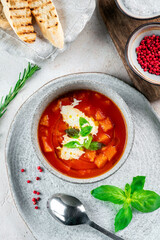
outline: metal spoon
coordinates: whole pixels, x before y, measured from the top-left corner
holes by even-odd
[[[82,203],[76,198],[72,196],[59,193],[54,195],[48,200],[47,205],[47,207],[50,214],[57,220],[66,225],[74,225],[87,224],[92,227],[106,235],[112,239],[117,240],[125,240],[120,237],[119,237],[112,233],[104,229],[92,221],[91,221],[87,215],[84,207]]]

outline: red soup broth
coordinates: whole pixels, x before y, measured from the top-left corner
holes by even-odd
[[[41,151],[47,161],[52,167],[65,175],[75,178],[92,178],[103,174],[110,170],[120,159],[124,151],[127,137],[127,132],[124,118],[120,110],[112,100],[97,92],[89,90],[76,90],[68,93],[52,101],[45,109],[40,119],[38,129],[38,139]],[[84,153],[77,159],[71,159],[69,160],[61,159],[60,150],[56,147],[62,147],[63,137],[66,133],[66,130],[69,129],[69,125],[63,121],[63,117],[61,113],[61,106],[72,105],[74,99],[81,100],[75,108],[79,109],[82,112],[88,117],[94,119],[94,120],[98,126],[98,133],[94,135],[92,140],[103,144],[100,150],[88,150],[83,148]],[[77,139],[73,139],[74,142]]]

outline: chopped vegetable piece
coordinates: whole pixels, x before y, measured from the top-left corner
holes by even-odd
[[[42,139],[44,151],[47,152],[52,152],[53,150],[49,143],[48,144],[47,137],[44,136],[40,139]]]
[[[117,151],[116,147],[111,145],[111,146],[108,147],[104,152],[104,153],[107,157],[108,161],[109,161],[114,157],[117,152]]]
[[[107,161],[108,161],[108,157],[103,153],[99,154],[95,159],[95,164],[96,164],[98,168],[103,168]]]
[[[84,108],[85,113],[89,116],[91,115],[91,107],[89,106]]]
[[[59,99],[56,104],[52,107],[52,111],[55,112],[60,109],[61,103],[61,101]]]
[[[103,149],[103,153],[99,154],[95,159],[95,164],[96,164],[98,168],[101,168],[105,166],[103,165],[105,165],[107,161],[109,161],[114,157],[117,152],[116,147],[114,146],[108,146],[110,147],[106,147]]]
[[[96,120],[101,121],[99,120],[104,120],[106,117],[102,111],[100,110],[98,110],[95,115],[96,119]]]
[[[40,125],[47,126],[48,128],[49,124],[49,117],[50,116],[46,115],[42,117],[40,121]]]
[[[48,136],[49,134],[47,127],[41,126],[40,129],[41,134],[45,136]]]
[[[94,160],[96,156],[96,151],[93,151],[87,150],[84,155],[85,158],[89,158],[90,160],[90,162],[94,162]]]
[[[98,133],[98,141],[101,142],[106,142],[107,140],[107,143],[110,139],[110,135],[109,137],[108,135],[104,133],[100,133],[99,135]]]
[[[107,118],[99,122],[104,132],[106,132],[114,127],[113,126],[113,125],[110,119],[109,118],[108,116]]]

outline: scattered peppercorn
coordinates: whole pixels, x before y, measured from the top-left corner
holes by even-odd
[[[40,170],[41,168],[42,167],[38,166],[37,169]]]
[[[42,172],[43,170],[44,169],[39,169],[39,172]]]
[[[147,71],[152,74],[159,75],[160,75],[160,36],[157,36],[153,34],[152,36],[145,36],[142,40],[139,46],[139,47],[136,48],[137,58],[138,63],[140,64],[143,70],[144,71],[146,72]]]
[[[30,183],[32,181],[28,180],[27,179],[27,183]]]
[[[35,209],[38,209],[38,206],[35,206]]]
[[[40,177],[36,177],[36,180],[40,180]]]
[[[37,194],[37,191],[34,190],[33,193],[36,194]]]
[[[40,201],[42,199],[39,197],[38,196],[37,201]]]
[[[26,170],[22,169],[21,168],[21,172],[24,172]]]
[[[40,192],[37,192],[37,195],[40,195]]]

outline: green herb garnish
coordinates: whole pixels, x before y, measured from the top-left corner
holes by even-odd
[[[93,127],[91,126],[86,126],[82,128],[81,127],[80,135],[83,137],[85,137],[89,135],[90,134]]]
[[[82,137],[88,136],[90,133],[93,127],[92,126],[91,127],[89,123],[85,118],[81,117],[79,119],[79,124],[81,129],[80,134]]]
[[[82,128],[84,124],[85,126],[87,123],[88,127],[90,125],[88,121],[84,118],[82,117],[79,118],[79,124],[81,129]]]
[[[98,150],[102,148],[104,146],[105,146],[103,143],[99,142],[91,142],[91,143],[88,149],[94,151],[94,150]]]
[[[144,185],[145,181],[145,176],[138,176],[133,178],[131,185],[127,183],[125,186],[125,191],[117,187],[108,185],[103,185],[91,191],[92,196],[98,199],[103,201],[107,201],[111,202],[115,204],[123,204],[123,207],[120,209],[115,218],[115,232],[116,232],[123,229],[128,226],[128,225],[131,221],[132,217],[132,207],[136,209],[141,212],[146,213],[154,211],[160,208],[160,196],[156,193],[152,191],[147,190],[143,190]]]
[[[92,135],[88,135],[88,138],[84,140],[83,146],[87,149],[88,149],[91,143],[93,138]]]
[[[67,129],[66,128],[66,132],[69,137],[77,139],[78,137],[79,139],[79,131],[80,133],[79,129],[71,128]]]
[[[77,141],[71,141],[63,145],[66,147],[69,148],[79,148],[83,146]]]
[[[92,151],[101,149],[101,148],[105,145],[99,142],[92,142],[93,137],[92,136],[90,133],[91,133],[92,127],[86,119],[82,117],[79,118],[79,123],[81,131],[78,131],[80,130],[74,128],[70,128],[66,130],[67,135],[72,138],[76,138],[75,139],[79,137],[79,134],[83,137],[89,136],[84,140],[83,144],[81,144],[77,141],[73,141],[69,142],[63,146],[70,148],[78,148],[82,147],[87,149],[92,150]]]
[[[28,63],[28,66],[26,70],[25,68],[22,76],[21,78],[21,73],[19,74],[19,78],[13,90],[12,91],[12,87],[9,92],[6,96],[1,98],[0,105],[0,118],[2,117],[7,110],[7,107],[11,101],[15,98],[18,93],[22,88],[25,84],[28,79],[38,70],[41,69],[36,65],[31,65],[31,63]]]

